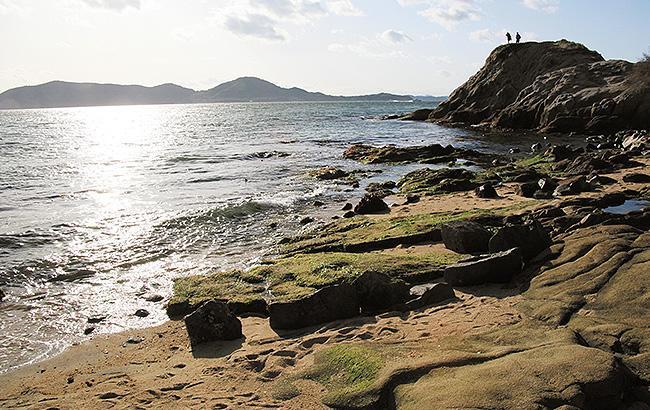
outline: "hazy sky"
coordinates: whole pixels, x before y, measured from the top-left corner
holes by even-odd
[[[384,91],[398,93],[446,95],[480,67],[493,47],[504,41],[503,31],[520,31],[525,40],[553,40],[564,38],[580,42],[610,58],[620,58],[635,61],[650,48],[650,0],[0,0],[0,91],[22,85],[30,85],[55,80],[106,82],[151,85],[170,82],[197,89],[206,89],[243,75],[258,76],[282,86],[293,86],[335,94],[357,94]]]

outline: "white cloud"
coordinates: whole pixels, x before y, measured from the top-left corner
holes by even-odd
[[[397,30],[389,29],[380,34],[380,38],[387,43],[397,44],[409,42],[413,41],[413,39],[405,33]]]
[[[91,7],[98,8],[120,12],[129,8],[140,9],[141,7],[141,0],[82,0],[85,4]]]
[[[448,30],[452,30],[460,23],[464,21],[473,21],[480,20],[482,16],[482,12],[475,0],[439,0],[431,3],[429,7],[420,14],[439,24]]]
[[[9,15],[11,14],[24,16],[28,13],[28,9],[24,4],[20,4],[17,0],[0,0],[0,15]]]
[[[328,0],[330,1],[325,1],[326,7],[328,10],[334,14],[344,16],[362,16],[363,12],[359,9],[349,0]]]
[[[302,25],[311,23],[316,19],[329,15],[355,16],[362,15],[361,11],[352,4],[350,0],[244,0],[236,2],[227,2],[215,12],[215,19],[226,29],[234,34],[261,38],[266,40],[285,41],[288,37],[280,27],[285,24],[297,24]]]
[[[473,21],[480,20],[483,14],[478,4],[478,0],[396,0],[402,7],[413,6],[426,6],[425,10],[420,10],[419,14],[451,31],[460,23],[466,21]]]
[[[527,7],[534,10],[542,11],[546,13],[554,13],[559,10],[559,0],[523,0],[522,3]]]
[[[282,41],[286,40],[286,36],[278,31],[274,26],[275,21],[265,15],[257,14],[248,14],[244,16],[237,16],[233,15],[225,17],[224,25],[226,29],[235,34],[260,38],[275,41]]]

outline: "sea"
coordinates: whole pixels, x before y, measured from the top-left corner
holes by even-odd
[[[342,153],[352,143],[405,146],[438,143],[504,154],[511,148],[527,149],[542,138],[534,135],[523,137],[485,135],[479,131],[441,126],[429,123],[382,120],[378,117],[432,106],[427,102],[332,102],[328,103],[257,103],[96,107],[0,111],[0,287],[6,295],[0,305],[0,372],[42,360],[94,335],[156,325],[166,320],[164,303],[171,293],[174,278],[234,268],[245,269],[274,254],[278,240],[319,224],[299,225],[305,215],[327,222],[346,202],[360,198],[367,183],[393,180],[424,165],[365,165],[343,158]],[[324,166],[375,171],[356,188],[336,181],[319,181],[309,177],[308,171]],[[91,335],[85,335],[89,318],[104,317]],[[161,302],[146,301],[151,294],[164,297]],[[146,318],[134,315],[139,308],[151,313]],[[315,200],[326,203],[323,208],[314,207]]]

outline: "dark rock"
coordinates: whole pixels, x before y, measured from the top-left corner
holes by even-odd
[[[389,207],[382,199],[377,196],[370,194],[366,194],[361,199],[358,204],[354,208],[354,212],[357,214],[371,214],[384,213],[389,211]]]
[[[301,299],[287,302],[273,302],[269,304],[270,326],[274,329],[296,329],[324,323],[335,320],[353,317],[359,314],[360,307],[358,297],[355,289],[352,285],[343,283],[338,285],[329,286],[321,289],[312,294]]]
[[[594,205],[600,208],[604,208],[614,206],[622,205],[627,198],[626,194],[622,192],[612,192],[610,193],[605,193],[602,197],[598,198],[597,203]]]
[[[417,286],[411,289],[411,295],[416,297],[405,304],[406,310],[413,310],[438,303],[446,300],[453,299],[455,296],[453,289],[449,284],[442,282],[444,283],[437,283]]]
[[[344,178],[350,175],[349,173],[343,170],[333,167],[326,166],[316,170],[310,171],[309,174],[311,177],[321,180],[331,180]]]
[[[343,211],[351,210],[353,209],[353,205],[351,203],[347,203],[340,209]]]
[[[5,295],[4,291],[0,288],[0,302],[2,302],[6,295]]]
[[[532,259],[551,245],[551,240],[549,235],[539,223],[534,222],[526,225],[522,225],[506,226],[498,229],[496,233],[489,239],[489,251],[493,253],[508,250],[514,248],[519,248],[521,252],[522,258],[526,261]]]
[[[356,214],[354,211],[347,211],[341,216],[344,218],[351,218],[357,215]]]
[[[225,303],[215,300],[211,300],[203,303],[193,312],[185,317],[184,320],[187,332],[192,345],[198,345],[202,343],[221,340],[234,340],[242,337],[242,326],[240,320],[231,313]]]
[[[407,121],[426,121],[433,110],[431,109],[419,109],[409,114],[403,116],[399,118],[400,120]]]
[[[522,260],[521,253],[517,247],[506,251],[488,255],[484,255],[470,258],[453,265],[446,267],[444,274],[445,281],[454,286],[466,286],[479,285],[487,283],[504,283],[508,282],[516,275],[521,272],[522,266]]]
[[[578,150],[574,150],[571,146],[567,145],[555,145],[550,148],[546,151],[545,155],[549,156],[556,162],[561,161],[567,159],[573,158],[581,152]]]
[[[92,316],[94,317],[90,317],[87,319],[87,323],[91,324],[95,324],[99,323],[103,321],[108,317],[105,316]]]
[[[149,316],[150,312],[145,309],[137,309],[135,313],[134,314],[135,316],[143,318]]]
[[[325,203],[321,201],[317,200],[313,202],[313,206],[317,207],[321,207],[325,205]]]
[[[416,203],[420,201],[420,196],[415,194],[407,194],[405,199],[405,204],[412,204]]]
[[[309,216],[303,218],[298,222],[302,225],[305,225],[314,222],[314,218]]]
[[[541,219],[546,218],[555,218],[566,215],[564,211],[559,207],[558,207],[552,206],[554,207],[544,208],[539,210],[533,213],[533,217]]]
[[[158,294],[151,293],[147,293],[142,296],[142,297],[145,301],[152,302],[159,302],[163,300],[164,298],[162,295]]]
[[[395,182],[391,181],[379,183],[371,183],[366,187],[366,191],[371,194],[378,197],[383,198],[393,194],[392,190],[395,186]]]
[[[558,185],[556,181],[551,178],[547,177],[545,177],[538,180],[538,185],[540,190],[546,192],[550,192],[552,193]]]
[[[531,152],[534,153],[538,153],[542,151],[543,149],[543,145],[540,143],[535,143],[531,145]]]
[[[484,252],[488,250],[488,243],[492,234],[485,228],[478,223],[467,221],[459,221],[442,225],[441,232],[442,240],[446,247],[454,252],[467,254],[471,253]]]
[[[650,175],[642,173],[631,173],[623,176],[623,180],[624,182],[635,183],[650,183]]]
[[[508,150],[510,154],[515,154],[520,152],[521,150],[518,148],[512,148]]]
[[[94,327],[96,326],[89,326],[84,329],[84,335],[88,335],[94,332],[96,328]]]
[[[538,190],[533,194],[533,198],[538,199],[549,199],[553,198],[553,192],[540,190]]]
[[[614,179],[609,177],[595,174],[591,175],[587,177],[587,182],[592,185],[592,186],[596,184],[605,185],[611,185],[618,182]]]
[[[279,223],[273,222],[269,224],[269,228],[272,229],[277,229],[279,225],[277,224]]]
[[[408,299],[410,287],[407,283],[399,279],[391,278],[381,273],[367,271],[354,280],[352,284],[356,291],[361,309],[365,312],[374,312],[403,302]]]
[[[505,181],[510,182],[529,182],[538,180],[545,176],[534,169],[525,169],[523,170],[519,169],[515,169],[510,173],[506,173],[500,172],[499,175],[503,175]]]
[[[612,168],[612,164],[604,159],[588,156],[580,156],[564,166],[558,167],[560,170],[569,175],[587,175],[596,172],[607,170]]]
[[[475,193],[477,197],[482,198],[490,199],[499,198],[498,194],[492,185],[492,184],[487,183],[480,186],[475,189]]]
[[[532,198],[534,196],[535,192],[539,190],[539,186],[537,182],[528,182],[517,185],[515,189],[515,193],[520,196],[528,198]]]
[[[577,177],[569,178],[560,182],[554,192],[554,195],[557,196],[574,195],[583,192],[591,191],[592,187],[587,181],[585,176],[579,176]]]

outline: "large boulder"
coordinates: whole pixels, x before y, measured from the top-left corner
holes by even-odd
[[[488,243],[492,235],[491,232],[476,222],[466,221],[459,221],[446,224],[441,227],[441,232],[442,240],[446,248],[458,253],[468,254],[488,251]]]
[[[405,282],[399,279],[391,278],[384,274],[371,271],[367,271],[354,280],[352,284],[356,290],[361,308],[365,312],[371,312],[381,310],[403,302],[408,299],[410,292],[410,286]]]
[[[483,255],[469,258],[449,266],[445,268],[444,275],[445,281],[453,286],[468,286],[479,285],[487,283],[504,283],[508,282],[517,274],[521,272],[522,268],[522,258],[520,250],[517,247],[506,251],[487,255]]]
[[[359,301],[355,287],[349,284],[344,283],[325,287],[306,297],[296,300],[284,302],[272,302],[268,306],[270,325],[273,329],[297,329],[324,323],[339,319],[349,318],[358,315],[360,311]]]
[[[546,42],[502,45],[494,50],[481,70],[452,93],[450,97],[431,113],[429,120],[445,122],[481,123],[496,127],[522,129],[535,129],[545,132],[561,132],[612,133],[626,128],[641,129],[650,129],[650,64],[646,62],[634,64],[626,61],[616,60],[605,61],[601,55],[579,44],[563,40],[553,42]]]
[[[396,183],[401,193],[446,193],[472,190],[479,185],[472,180],[476,177],[474,172],[461,168],[448,168],[436,169],[424,168],[410,172],[405,175]]]
[[[385,213],[389,211],[388,205],[383,201],[381,197],[377,195],[372,193],[368,193],[362,197],[358,203],[354,208],[354,212],[357,214],[372,214]]]
[[[528,43],[503,45],[495,49],[487,59],[483,68],[455,91],[431,113],[429,119],[447,122],[461,122],[474,124],[493,121],[500,112],[516,101],[522,90],[534,83],[538,76],[563,68],[581,64],[602,61],[603,56],[579,44],[563,40],[558,42]],[[535,115],[526,111],[515,111],[509,117],[508,125],[513,128],[533,128],[535,121]]]
[[[525,225],[514,225],[501,227],[497,231],[489,240],[489,252],[499,252],[514,248],[520,248],[522,256],[525,261],[532,259],[551,245],[551,240],[549,235],[539,223],[535,222]]]
[[[242,337],[242,325],[239,319],[232,314],[225,303],[214,300],[210,300],[205,302],[194,311],[185,317],[184,320],[189,338],[192,345],[198,345],[207,342],[222,340],[234,340]]]

